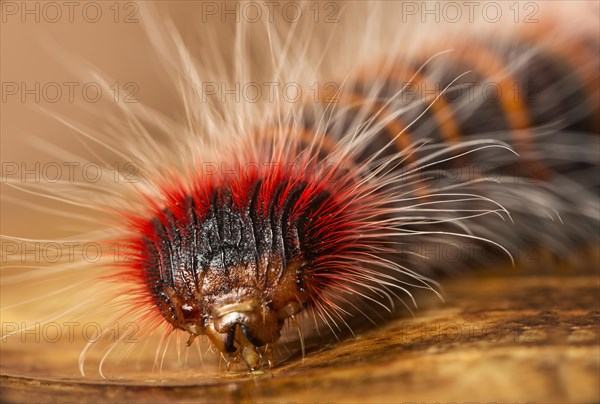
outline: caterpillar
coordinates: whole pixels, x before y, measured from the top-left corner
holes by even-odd
[[[79,369],[83,375],[90,355],[96,354],[99,372],[110,354],[122,348],[121,359],[140,346],[152,352],[150,362],[163,364],[171,334],[192,344],[202,337],[231,370],[237,363],[254,371],[276,365],[273,352],[289,327],[303,343],[303,323],[312,323],[337,335],[352,331],[350,316],[372,322],[403,305],[409,310],[417,304],[413,292],[421,288],[442,296],[439,286],[446,274],[486,266],[484,251],[491,251],[491,262],[518,260],[514,251],[541,246],[560,256],[582,244],[598,242],[598,133],[600,120],[598,39],[589,31],[569,32],[576,22],[554,25],[552,18],[527,28],[515,23],[514,32],[502,33],[499,26],[439,27],[441,35],[424,36],[430,24],[411,26],[415,34],[394,24],[394,16],[404,16],[410,3],[344,6],[331,2],[345,11],[346,47],[320,49],[336,36],[332,32],[316,45],[302,35],[318,37],[325,24],[237,23],[230,45],[238,59],[196,57],[176,26],[159,23],[157,15],[139,5],[150,41],[176,91],[184,118],[171,119],[146,106],[118,104],[123,121],[106,121],[100,130],[52,113],[53,117],[75,132],[101,161],[140,162],[135,182],[129,182],[126,168],[114,170],[116,181],[34,184],[5,180],[2,185],[21,196],[35,195],[62,203],[65,210],[51,214],[102,223],[103,231],[87,227],[83,236],[75,233],[61,241],[86,240],[101,243],[103,253],[99,262],[57,262],[49,272],[6,266],[2,272],[2,290],[15,301],[2,311],[72,293],[70,299],[47,306],[49,314],[38,315],[47,323],[63,317],[92,318],[96,313],[109,324],[130,320],[136,337],[147,341],[125,344],[133,334],[106,327],[80,351]],[[277,91],[274,99],[223,101],[223,82],[253,83],[253,73],[271,88],[291,83],[305,93],[292,101]],[[426,259],[423,251],[454,243],[474,249],[454,262]],[[19,296],[36,276],[47,277],[52,289],[36,296]],[[30,331],[29,323],[3,332],[3,341]],[[350,32],[366,7],[370,21],[358,34]],[[6,246],[34,243],[33,238],[5,235]],[[21,256],[5,246],[2,256],[18,264]],[[206,18],[214,11],[201,4],[191,7]],[[94,79],[106,90],[112,86],[100,73]],[[256,59],[268,60],[267,67],[255,74]],[[256,49],[249,39],[259,37],[265,49]],[[290,2],[306,12],[312,5]],[[335,77],[324,83],[315,77]]]

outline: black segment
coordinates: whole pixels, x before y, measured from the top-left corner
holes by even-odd
[[[308,203],[308,207],[298,215],[298,201],[307,185],[301,184],[290,185],[285,180],[277,186],[269,200],[265,215],[263,207],[258,204],[262,181],[257,181],[249,190],[246,206],[240,207],[235,204],[229,190],[221,188],[215,190],[211,199],[211,204],[201,218],[191,196],[185,199],[186,204],[183,217],[178,219],[174,213],[165,209],[160,216],[152,220],[154,234],[143,239],[145,248],[144,255],[147,259],[144,264],[145,279],[165,317],[173,318],[173,303],[164,291],[170,287],[181,302],[193,299],[198,292],[216,297],[228,293],[241,285],[251,287],[255,283],[248,283],[250,278],[259,279],[261,274],[247,274],[246,268],[257,268],[260,260],[278,257],[283,268],[292,260],[311,256],[310,247],[318,241],[312,240],[307,227],[323,199],[329,196],[325,193]],[[205,296],[208,302],[210,296]]]

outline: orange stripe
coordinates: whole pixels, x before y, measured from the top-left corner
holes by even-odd
[[[591,49],[579,38],[569,38],[568,42],[564,40],[560,41],[547,41],[545,37],[548,32],[552,32],[552,27],[545,23],[540,29],[530,30],[523,32],[523,40],[532,44],[532,46],[538,44],[562,61],[570,66],[572,72],[579,76],[588,98],[588,105],[592,108],[592,113],[595,117],[594,123],[596,132],[600,134],[600,101],[599,103],[600,75],[599,73],[600,67],[597,62],[593,67],[581,68],[590,65],[593,60],[598,61],[598,52]],[[593,40],[597,43],[599,39],[595,38]]]
[[[474,43],[467,44],[458,44],[462,47],[459,49],[461,60],[465,62],[474,69],[478,71],[483,77],[492,78],[500,75],[504,77],[497,83],[502,95],[499,99],[499,103],[505,114],[510,127],[514,129],[526,129],[530,127],[530,121],[526,107],[519,96],[515,97],[505,96],[512,93],[518,82],[513,76],[508,74],[505,64],[496,55],[484,48]],[[523,142],[529,139],[529,131],[521,131],[521,134],[515,134],[515,140]],[[449,56],[455,55],[453,51]]]
[[[357,93],[349,91],[342,91],[337,101],[341,101],[350,107],[357,106],[361,107],[367,104],[371,107],[369,111],[375,118],[375,122],[388,116],[389,111],[381,102],[368,100],[363,96]],[[409,152],[412,148],[412,141],[408,131],[399,118],[395,118],[385,126],[386,131],[393,141],[398,152]],[[423,188],[415,188],[414,191],[416,195],[424,197],[428,195],[426,184],[423,184]],[[415,161],[415,154],[407,154],[405,158],[405,162],[410,163]]]
[[[403,167],[416,162],[417,158],[416,154],[410,152],[414,150],[410,133],[407,128],[400,119],[396,117],[396,118],[386,125],[386,132],[392,137],[397,151],[410,153],[403,157],[404,162]],[[389,112],[387,108],[383,107],[382,103],[376,101],[372,101],[373,108],[371,110],[375,115],[379,119],[387,117]],[[421,187],[414,187],[413,191],[416,196],[423,197],[427,197],[429,194],[428,190],[429,188],[427,182],[420,182]],[[367,100],[359,94],[354,93],[350,93],[354,101],[359,102]]]
[[[369,111],[375,119],[376,122],[391,115],[386,107],[380,102],[372,100],[368,100],[363,96],[357,93],[350,91],[342,91],[337,101],[342,101],[349,107],[357,106],[361,108],[365,105],[369,105]],[[411,148],[411,139],[407,129],[402,123],[400,119],[396,117],[392,121],[385,125],[386,131],[396,146],[396,148],[400,153]],[[402,131],[403,133],[399,135]]]
[[[519,88],[517,79],[509,73],[505,63],[495,54],[486,48],[474,42],[466,43],[459,41],[452,41],[446,48],[454,50],[442,56],[463,63],[465,68],[476,70],[481,77],[490,79],[496,77],[501,77],[496,84],[502,94],[498,99],[498,104],[502,111],[510,129],[517,149],[534,157],[533,137],[530,129],[531,123],[524,98],[519,92],[516,98],[512,96],[514,91]],[[545,179],[550,175],[549,170],[539,162],[539,158],[527,161],[538,160],[538,170],[529,170],[529,174],[534,178]],[[441,49],[433,44],[429,44],[420,48],[419,55],[429,58]]]
[[[448,142],[454,142],[459,141],[461,137],[458,125],[451,111],[451,108],[443,97],[440,97],[431,103],[431,108],[432,114],[438,125],[442,138]],[[408,66],[401,67],[398,65],[393,67],[389,75],[393,82],[397,84],[403,85],[408,82],[405,76],[409,76],[409,80],[413,78],[410,82],[415,84],[424,83],[425,86],[431,86],[435,89],[435,84],[427,77],[422,75],[412,68]]]
[[[531,124],[528,112],[527,106],[523,101],[524,97],[519,93],[516,97],[510,96],[518,88],[518,82],[515,77],[509,74],[503,61],[496,55],[487,49],[473,42],[469,43],[458,42],[452,45],[455,50],[445,56],[457,59],[478,72],[483,78],[503,77],[496,83],[502,95],[498,99],[499,104],[512,131],[512,135],[517,150],[535,156],[535,148],[532,146],[534,142],[530,128]],[[547,179],[550,175],[550,171],[541,162],[540,158],[531,158],[527,162],[537,161],[536,168],[528,170],[532,178]]]

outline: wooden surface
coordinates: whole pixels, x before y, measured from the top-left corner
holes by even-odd
[[[446,303],[431,300],[411,318],[399,318],[377,329],[362,333],[356,338],[310,350],[303,362],[298,354],[269,371],[254,373],[221,373],[210,378],[183,377],[179,379],[142,381],[88,381],[82,378],[57,379],[45,376],[28,376],[19,371],[19,353],[4,351],[2,369],[2,401],[98,401],[161,402],[167,401],[252,402],[551,402],[600,402],[599,293],[598,274],[529,276],[497,274],[450,280],[445,283]]]

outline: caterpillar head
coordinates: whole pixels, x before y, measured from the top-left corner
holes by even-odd
[[[332,196],[319,185],[309,184],[301,179],[282,175],[270,175],[234,184],[221,184],[180,196],[150,219],[139,225],[134,266],[152,301],[166,321],[176,328],[189,332],[188,346],[197,335],[206,335],[218,350],[227,357],[228,365],[241,359],[253,370],[266,361],[271,365],[270,348],[280,337],[285,320],[299,313],[312,302],[317,285],[311,281],[316,264],[315,257],[323,257],[324,228],[333,226],[337,214],[332,209]]]

